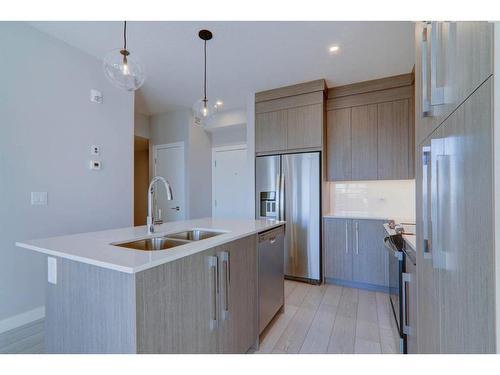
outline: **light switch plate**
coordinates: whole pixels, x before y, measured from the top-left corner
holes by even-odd
[[[48,282],[52,284],[57,284],[57,259],[52,257],[48,257]]]
[[[31,205],[47,205],[48,197],[48,193],[46,192],[31,192]]]

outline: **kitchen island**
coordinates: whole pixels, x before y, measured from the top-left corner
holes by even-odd
[[[146,227],[135,227],[19,242],[18,246],[48,255],[48,278],[46,294],[45,348],[48,353],[245,353],[258,339],[257,234],[284,225],[284,222],[272,220],[222,220],[209,218],[168,223],[157,226],[154,234],[148,236]],[[184,242],[166,250],[144,251],[119,246],[153,237],[167,237],[195,229],[215,234],[209,238]]]

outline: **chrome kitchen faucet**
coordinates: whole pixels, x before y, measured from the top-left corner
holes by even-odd
[[[149,186],[148,191],[148,207],[147,226],[148,234],[154,234],[154,220],[152,210],[152,200],[155,188],[156,182],[160,181],[164,184],[167,194],[167,200],[172,200],[173,198],[172,190],[170,184],[164,178],[160,176],[155,176],[152,180]]]

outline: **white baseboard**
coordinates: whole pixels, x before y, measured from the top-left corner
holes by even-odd
[[[30,323],[37,320],[41,319],[45,317],[45,306],[41,306],[32,310],[1,320],[0,321],[0,334],[13,329]]]

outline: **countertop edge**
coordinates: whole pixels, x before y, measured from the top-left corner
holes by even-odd
[[[22,248],[38,252],[47,255],[71,260],[124,273],[133,274],[141,272],[146,270],[152,268],[187,257],[223,244],[273,229],[285,225],[287,222],[276,222],[264,228],[249,231],[235,234],[229,238],[224,238],[222,239],[214,237],[209,243],[207,247],[201,248],[195,248],[167,259],[159,259],[150,263],[135,267],[129,267],[85,257],[54,250],[28,243],[25,243],[21,241],[15,242],[15,246]],[[230,232],[226,234],[232,234]]]

